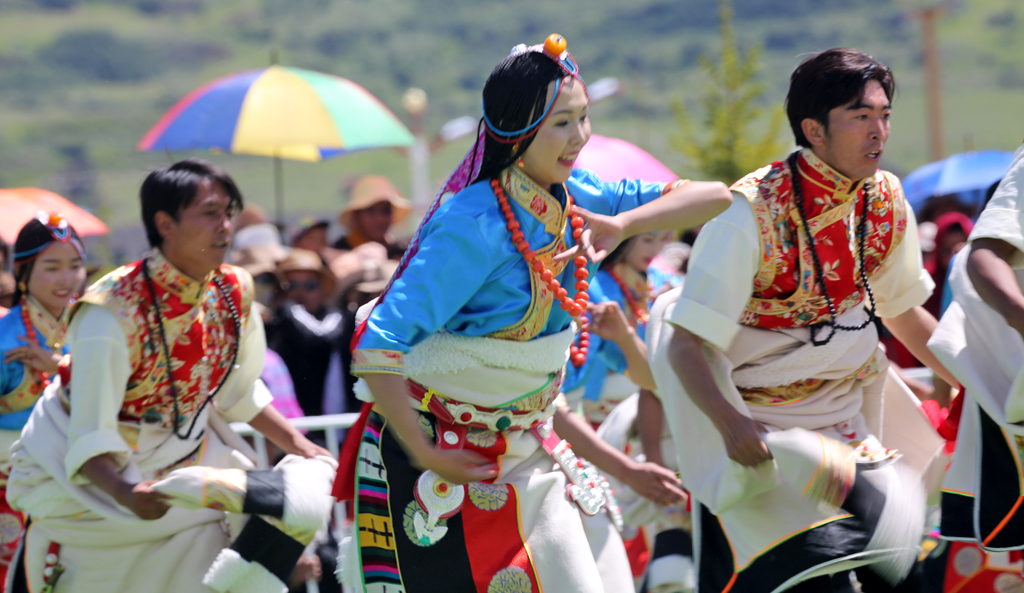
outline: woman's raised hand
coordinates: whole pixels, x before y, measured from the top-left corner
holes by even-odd
[[[585,222],[580,239],[575,246],[553,258],[556,262],[564,261],[574,257],[582,252],[593,262],[601,262],[624,238],[624,224],[618,216],[609,216],[591,212],[578,206],[574,206],[572,212],[582,218]]]
[[[12,348],[5,353],[4,362],[18,361],[31,368],[47,373],[52,376],[56,375],[61,357],[59,352],[48,350],[31,340],[26,336],[19,336],[20,340],[28,345]]]

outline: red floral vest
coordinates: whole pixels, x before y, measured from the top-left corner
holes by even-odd
[[[880,169],[871,179],[854,187],[851,181],[829,167],[807,149],[797,159],[808,221],[813,233],[827,288],[838,315],[862,303],[865,297],[859,270],[857,233],[866,192],[869,204],[865,250],[865,269],[869,278],[903,240],[907,222],[905,199],[898,178]],[[803,224],[791,190],[791,172],[787,161],[780,161],[758,170],[735,183],[731,189],[746,196],[751,204],[761,243],[761,263],[753,284],[753,293],[740,322],[745,325],[771,329],[802,327],[829,319],[829,309],[820,288],[805,234],[797,231]]]
[[[203,283],[188,278],[158,254],[149,258],[149,269],[156,295],[161,304],[161,312],[178,399],[180,426],[184,426],[204,400],[208,389],[213,390],[223,381],[231,363],[238,339],[227,301],[214,282],[212,273]],[[173,404],[170,392],[164,353],[152,300],[139,261],[122,267],[105,276],[92,286],[79,302],[103,305],[115,314],[127,337],[131,372],[119,418],[120,422],[153,424],[167,428],[172,427]],[[224,264],[216,272],[240,315],[239,330],[245,329],[253,296],[252,276],[240,268]],[[210,369],[204,382],[201,361],[205,352]],[[75,368],[72,372],[87,372]]]

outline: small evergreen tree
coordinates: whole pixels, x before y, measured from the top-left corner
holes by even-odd
[[[733,25],[733,13],[730,0],[719,0],[720,28],[722,43],[722,53],[717,63],[705,54],[700,59],[700,65],[712,80],[700,102],[705,112],[703,124],[706,129],[702,135],[695,130],[690,113],[682,101],[673,102],[673,112],[680,130],[669,139],[673,148],[685,156],[693,168],[706,179],[718,180],[730,184],[747,174],[767,164],[788,146],[778,140],[784,121],[784,111],[778,105],[770,109],[767,129],[758,139],[752,139],[751,124],[760,119],[765,110],[755,104],[764,95],[764,84],[755,81],[762,49],[754,46],[745,53],[738,48]]]

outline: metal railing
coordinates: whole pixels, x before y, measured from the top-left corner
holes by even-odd
[[[346,413],[311,417],[293,418],[288,420],[291,425],[299,429],[310,430],[324,430],[327,448],[335,459],[338,458],[340,447],[337,430],[350,428],[360,416],[355,413]],[[231,428],[237,435],[252,437],[257,455],[260,469],[270,468],[266,437],[246,423],[232,423]],[[345,511],[342,503],[336,503],[334,508],[335,522],[339,527],[345,516]],[[306,593],[319,593],[319,585],[314,581],[308,580],[306,584]],[[335,534],[340,546],[342,533]],[[334,575],[325,575],[321,578],[334,578]]]
[[[325,430],[326,446],[333,456],[337,459],[340,447],[337,435],[337,429],[346,429],[352,426],[359,416],[355,413],[345,413],[310,417],[294,418],[288,420],[291,425],[299,429],[312,430]],[[241,436],[252,436],[259,461],[260,469],[265,469],[269,467],[269,458],[267,452],[265,437],[246,423],[231,423],[232,430]]]
[[[910,367],[901,369],[905,375],[911,379],[915,379],[927,385],[932,385],[934,374],[932,370],[926,367]]]

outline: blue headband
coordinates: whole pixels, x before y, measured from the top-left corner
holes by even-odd
[[[510,56],[517,56],[529,52],[541,53],[551,58],[569,75],[580,80],[578,67],[571,55],[565,48],[565,39],[556,34],[552,34],[543,45],[527,46],[523,44],[519,44],[512,49]],[[559,95],[562,85],[562,78],[558,78],[556,82],[555,90],[539,117],[531,124],[519,130],[513,131],[505,131],[498,129],[488,117],[486,111],[486,103],[482,101],[483,119],[490,134],[499,140],[504,139],[519,138],[527,135],[545,120],[551,108]]]

